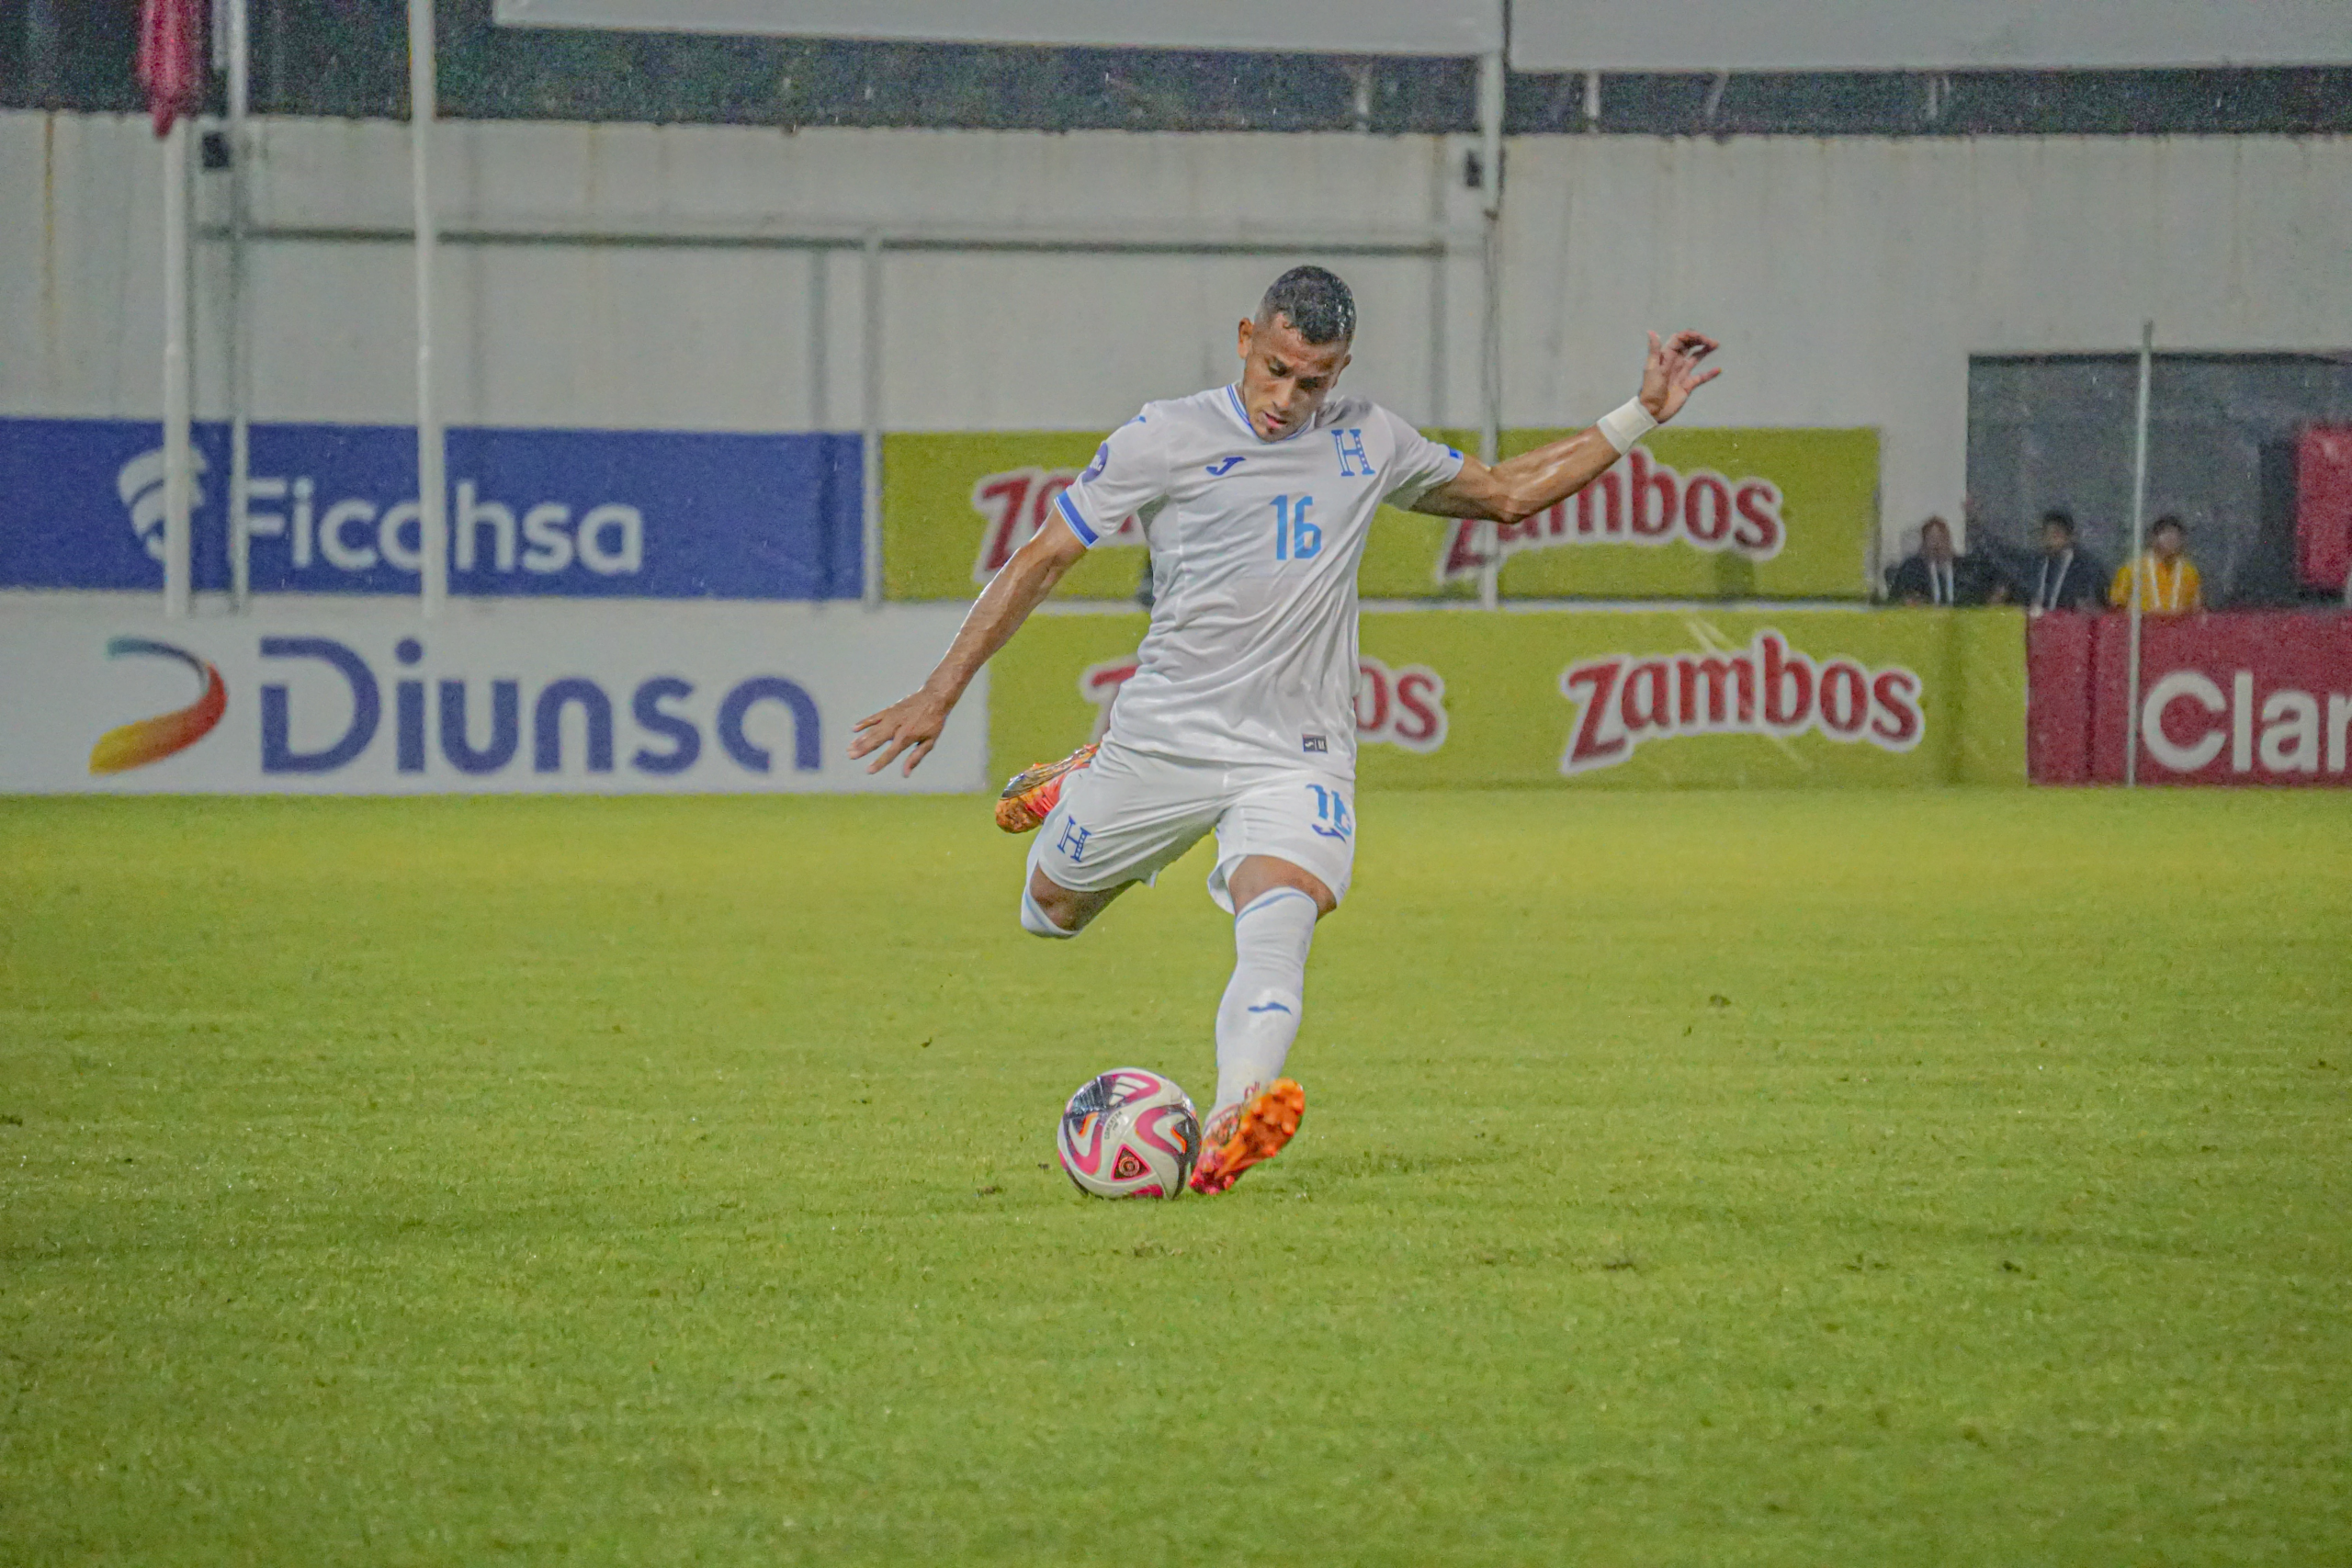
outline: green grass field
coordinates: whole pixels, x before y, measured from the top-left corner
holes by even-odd
[[[1028,940],[1013,923],[1018,854],[975,800],[0,801],[0,1561],[175,1562],[2346,1563],[2352,1551],[2352,801],[2343,795],[1955,793],[1367,795],[1355,896],[1319,935],[1295,1070],[1311,1095],[1300,1141],[1225,1199],[1116,1205],[1080,1198],[1050,1163],[1054,1112],[1090,1073],[1131,1061],[1212,1088],[1208,1021],[1231,950],[1194,856],[1072,945]]]

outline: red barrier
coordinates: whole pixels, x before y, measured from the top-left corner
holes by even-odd
[[[2352,426],[2314,426],[2303,432],[2298,445],[2298,571],[2304,585],[2327,591],[2341,591],[2352,577]]]
[[[2027,635],[2028,717],[2028,773],[2035,784],[2088,784],[2092,728],[2091,665],[2097,632],[2106,616],[2063,611],[2041,614],[2029,620]]]
[[[2224,613],[2147,619],[2143,627],[2139,780],[2162,784],[2352,785],[2352,613]],[[2029,772],[2035,783],[2121,783],[2129,676],[2129,624],[2123,615],[2061,615],[2037,616],[2029,628]]]

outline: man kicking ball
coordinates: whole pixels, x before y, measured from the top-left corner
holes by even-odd
[[[1300,265],[1281,276],[1238,330],[1238,382],[1150,405],[1111,436],[1056,504],[1058,513],[989,582],[922,689],[857,724],[850,755],[911,772],[931,750],[967,684],[1087,549],[1136,516],[1149,543],[1155,599],[1135,673],[1117,692],[1103,740],[1013,778],[997,807],[999,824],[1014,832],[1035,829],[1019,919],[1038,937],[1073,938],[1128,886],[1150,880],[1214,828],[1218,846],[1208,893],[1234,917],[1237,963],[1216,1015],[1217,1086],[1192,1187],[1214,1194],[1286,1145],[1304,1114],[1304,1089],[1281,1073],[1300,1022],[1305,971],[1316,923],[1345,897],[1352,869],[1358,567],[1375,510],[1385,502],[1428,514],[1516,524],[1583,489],[1719,371],[1700,365],[1718,345],[1695,331],[1650,341],[1639,394],[1582,433],[1490,467],[1422,436],[1403,418],[1364,400],[1333,397],[1357,324],[1351,290],[1329,270]]]

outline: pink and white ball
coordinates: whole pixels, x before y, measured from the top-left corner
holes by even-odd
[[[1062,1168],[1082,1191],[1106,1198],[1175,1198],[1182,1195],[1201,1149],[1200,1123],[1193,1101],[1173,1080],[1142,1068],[1124,1067],[1106,1072],[1084,1084],[1069,1100],[1059,1122],[1057,1143]]]

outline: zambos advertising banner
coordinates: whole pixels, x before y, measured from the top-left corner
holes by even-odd
[[[1500,592],[1512,598],[1865,598],[1867,550],[1877,529],[1878,434],[1868,429],[1668,429],[1655,433],[1582,494],[1498,535]],[[884,437],[885,587],[895,600],[967,599],[1051,516],[1054,499],[1092,458],[1102,433],[904,434]],[[1476,597],[1483,532],[1473,525],[1384,508],[1375,524],[1360,576],[1361,592],[1369,599]],[[1058,592],[1067,598],[1132,598],[1144,572],[1143,534],[1132,522],[1073,570]],[[1565,431],[1526,430],[1505,433],[1506,457],[1559,438]],[[1474,434],[1437,430],[1438,438],[1472,447]]]
[[[1556,783],[1580,787],[1893,785],[2023,782],[2025,748],[2024,630],[2019,611],[1822,611],[1758,613],[1601,611],[1489,615],[1442,611],[1375,613],[1363,615],[1357,707],[1360,777],[1365,784],[1445,786]],[[991,775],[1064,753],[1102,729],[1145,626],[1140,615],[1067,615],[1033,620],[996,660],[991,715]]]

